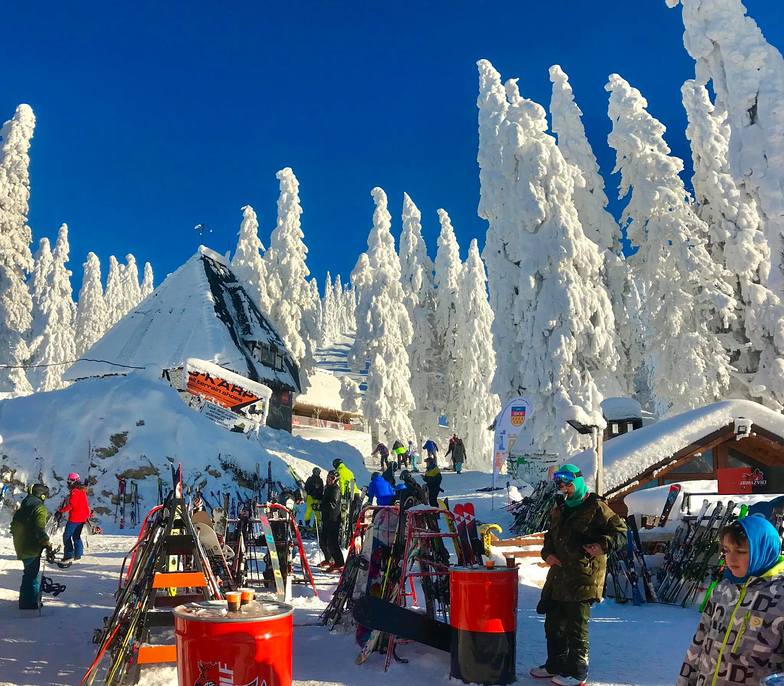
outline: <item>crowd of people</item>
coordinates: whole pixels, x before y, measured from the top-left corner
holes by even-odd
[[[379,442],[371,453],[371,457],[378,456],[380,461],[379,467],[382,474],[386,472],[391,462],[395,462],[398,468],[408,469],[415,473],[420,473],[421,454],[415,447],[414,443],[410,439],[405,446],[401,440],[395,440],[391,450],[383,442]],[[462,470],[463,466],[466,461],[466,450],[463,440],[453,433],[449,440],[448,448],[444,456],[445,460],[451,457],[451,468],[448,462],[443,465],[443,469],[450,469],[459,474]],[[437,444],[432,438],[428,438],[420,449],[426,452],[426,461],[431,459],[437,467],[439,448]]]

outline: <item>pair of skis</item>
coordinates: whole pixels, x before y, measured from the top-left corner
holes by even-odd
[[[468,565],[482,564],[482,559],[483,547],[478,532],[475,511],[473,503],[463,503],[454,506],[453,511],[455,522],[455,527],[462,552],[462,563]]]

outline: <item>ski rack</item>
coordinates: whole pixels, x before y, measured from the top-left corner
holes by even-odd
[[[446,577],[448,587],[449,565],[421,555],[421,541],[452,539],[456,550],[460,544],[458,534],[451,530],[442,533],[430,523],[437,520],[442,515],[454,525],[454,515],[451,511],[436,507],[417,506],[404,512],[406,537],[403,555],[401,562],[401,571],[396,598],[398,605],[405,607],[407,597],[411,597],[416,603],[416,594],[414,584],[414,578],[441,580]],[[398,640],[394,634],[389,634],[384,670],[388,670],[395,656],[395,647]],[[419,562],[421,571],[411,571],[410,567],[413,562]],[[447,621],[449,609],[445,603],[442,611]],[[410,583],[411,591],[407,593],[405,587],[407,579]],[[428,612],[429,618],[434,619],[435,611]]]
[[[142,665],[176,662],[176,646],[170,643],[151,644],[151,635],[158,630],[167,630],[170,634],[174,624],[172,610],[176,606],[188,602],[221,598],[221,592],[189,515],[182,493],[180,468],[175,479],[175,486],[163,504],[152,508],[145,518],[136,543],[123,560],[116,595],[117,601],[114,613],[96,633],[94,640],[99,646],[96,657],[79,684],[83,686],[94,684],[103,657],[107,652],[112,657],[101,682],[109,686],[138,682]]]
[[[290,511],[285,506],[275,503],[269,503],[265,504],[257,504],[255,508],[262,508],[268,511],[268,519],[270,513],[284,513],[290,527],[290,531],[293,531],[299,555],[303,583],[309,583],[312,589],[314,598],[317,596],[316,586],[304,548],[301,536],[295,519]],[[275,521],[275,518],[271,518],[270,521]]]

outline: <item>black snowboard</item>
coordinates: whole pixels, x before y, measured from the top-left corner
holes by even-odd
[[[392,634],[400,638],[416,641],[446,652],[450,652],[451,630],[450,625],[430,618],[419,612],[401,607],[373,596],[364,595],[357,600],[353,607],[353,617],[360,625]]]

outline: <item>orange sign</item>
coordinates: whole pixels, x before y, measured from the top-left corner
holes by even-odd
[[[188,371],[187,389],[190,393],[208,398],[220,406],[237,410],[261,399],[240,386],[231,383],[221,378],[213,376],[205,372]]]

